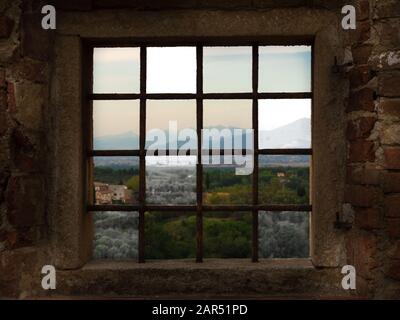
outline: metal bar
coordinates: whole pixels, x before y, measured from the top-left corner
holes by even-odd
[[[133,100],[142,98],[142,95],[140,94],[117,94],[107,93],[104,93],[100,94],[90,94],[89,97],[92,100]]]
[[[164,150],[151,150],[151,154],[150,155],[149,150],[146,150],[147,153],[146,156],[190,156],[196,156],[197,154],[197,150],[191,149],[193,150],[179,150],[171,149],[168,149]]]
[[[248,205],[202,205],[202,211],[213,212],[225,211],[236,212],[251,212],[253,209],[267,211],[312,211],[312,205],[306,204],[287,204],[283,205],[273,204],[261,204],[254,206],[250,204]],[[143,205],[145,206],[137,205],[87,205],[87,212],[116,211],[137,211],[141,209],[145,211],[153,211],[168,212],[175,211],[179,212],[188,211],[196,211],[198,205]]]
[[[259,150],[255,152],[260,155],[312,155],[312,149],[259,149]]]
[[[258,259],[258,210],[253,207],[252,210],[252,261],[257,263]],[[252,82],[253,92],[255,95],[258,91],[258,76],[259,56],[258,45],[253,45],[252,50]],[[259,184],[258,172],[259,162],[258,155],[253,155],[253,164],[252,189],[252,193],[253,197],[252,200],[253,206],[257,206],[258,202],[258,194],[259,192],[258,188]],[[258,99],[253,97],[252,106],[252,112],[254,139],[254,150],[258,150],[258,138]]]
[[[102,156],[103,157],[122,156],[140,156],[140,150],[92,150],[88,151],[88,156],[91,157],[98,157]]]
[[[202,156],[200,151],[197,155],[196,176],[197,205],[196,224],[196,262],[201,263],[203,260],[203,214],[202,210],[203,204],[203,175]],[[201,134],[203,126],[203,101],[201,95],[203,92],[203,46],[196,46],[197,75],[196,84],[196,93],[200,96],[196,101],[197,133],[198,141],[197,149],[202,151],[202,136]]]
[[[145,251],[144,253],[145,245],[145,220],[144,222],[145,214],[145,209],[144,207],[146,199],[145,198],[146,183],[145,178],[145,143],[146,121],[146,99],[142,98],[140,100],[140,154],[139,163],[139,202],[140,206],[139,211],[139,238],[138,263],[145,263]],[[146,47],[140,47],[140,91],[142,95],[146,92],[146,73],[147,56]]]
[[[84,207],[88,204],[93,204],[95,196],[93,186],[93,163],[92,159],[85,156],[88,150],[92,149],[93,134],[92,111],[92,101],[86,98],[92,90],[93,76],[93,48],[83,43],[82,48],[82,77],[85,81],[82,81],[82,128],[83,136],[82,143],[83,159],[82,165],[83,193],[82,201]]]
[[[312,93],[308,92],[291,93],[291,92],[262,93],[254,92],[248,92],[246,93],[161,93],[119,94],[106,93],[100,94],[89,94],[89,98],[92,100],[135,100],[139,99],[160,100],[178,100],[201,99],[275,99],[312,99]]]
[[[269,211],[311,211],[312,209],[312,205],[308,204],[260,204],[256,206],[258,210]]]

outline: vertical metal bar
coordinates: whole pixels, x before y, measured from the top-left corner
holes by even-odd
[[[203,177],[202,154],[202,134],[201,134],[203,126],[203,98],[197,98],[196,103],[197,125],[197,135],[198,139],[197,152],[196,188],[197,192],[197,207],[196,230],[196,244],[197,242],[196,251],[196,262],[203,262],[203,214],[202,210],[203,202]],[[203,94],[203,46],[196,46],[197,68],[197,94]]]
[[[92,118],[93,110],[93,106],[92,101],[88,98],[90,93],[92,93],[93,81],[93,47],[92,47],[84,43],[82,45],[82,103],[83,106],[82,111],[82,126],[83,138],[82,145],[83,155],[82,153],[83,161],[83,170],[82,175],[84,184],[83,186],[84,190],[83,201],[84,207],[94,204],[95,194],[94,196],[93,173],[93,160],[91,157],[87,157],[88,151],[93,149],[93,129],[93,122]]]
[[[145,215],[146,191],[145,159],[145,144],[146,122],[146,99],[142,97],[140,100],[140,141],[139,164],[139,202],[140,206],[139,213],[139,250],[138,259],[139,263],[145,263],[145,220],[144,222]],[[142,46],[140,49],[140,93],[145,95],[146,89],[146,74],[147,56],[146,47]]]
[[[314,177],[313,172],[313,159],[314,151],[313,153],[314,130],[314,111],[315,89],[315,80],[314,76],[315,66],[315,40],[314,38],[311,47],[311,150],[312,152],[310,156],[309,184],[309,204],[312,205],[313,203],[313,181]],[[309,252],[309,256],[312,257],[313,255],[312,226],[313,213],[312,210],[309,213]]]
[[[258,210],[255,208],[253,208],[252,213],[252,261],[257,263],[258,259]],[[259,58],[258,45],[253,45],[252,50],[252,78],[253,92],[255,95],[258,91],[258,74]],[[259,165],[258,153],[253,152],[254,156],[254,166],[252,183],[253,201],[252,201],[254,206],[258,205],[258,189],[259,183],[258,179]],[[258,99],[253,97],[253,105],[252,109],[253,119],[254,141],[254,150],[258,150],[259,147],[258,142]]]

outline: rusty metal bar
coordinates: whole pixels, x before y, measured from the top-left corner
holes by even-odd
[[[139,263],[145,263],[145,238],[145,220],[144,222],[145,214],[145,210],[144,206],[146,201],[146,196],[145,157],[145,148],[146,126],[146,99],[142,98],[140,100],[140,137],[139,180],[139,202],[140,206],[139,211],[139,237],[138,260]],[[144,46],[140,48],[140,91],[143,95],[146,91],[146,76],[147,56],[146,47]]]
[[[260,150],[256,151],[256,154],[263,155],[312,155],[312,149],[258,149]]]
[[[292,93],[288,92],[264,93],[251,92],[246,93],[146,93],[137,94],[133,93],[129,94],[114,94],[110,93],[96,94],[89,94],[89,98],[92,100],[135,100],[139,99],[158,100],[176,100],[205,99],[276,99],[311,99],[313,95],[309,92]]]
[[[202,157],[201,152],[198,152],[197,156],[196,185],[197,197],[196,232],[196,262],[201,263],[203,260],[203,214],[202,210],[203,202],[203,174]],[[203,93],[203,46],[197,46],[196,51],[197,71],[196,88],[197,94],[200,95]],[[197,146],[197,150],[202,150],[202,139],[203,117],[203,101],[200,96],[196,101],[197,132],[198,142]]]
[[[254,206],[257,206],[258,202],[258,168],[259,170],[258,161],[258,156],[256,153],[253,157],[254,163],[253,169],[252,184],[252,202],[254,207],[252,209],[252,262],[258,262],[258,209]],[[258,90],[258,76],[259,58],[258,45],[253,45],[252,50],[252,82],[253,94],[257,94]],[[258,99],[253,97],[252,106],[253,132],[254,132],[254,150],[258,150]]]
[[[220,211],[241,212],[249,212],[254,209],[266,211],[308,211],[308,212],[312,210],[312,205],[306,204],[297,204],[299,205],[291,204],[282,205],[280,204],[260,204],[255,206],[251,205],[202,205],[202,212],[216,212]],[[197,205],[153,205],[151,204],[142,206],[140,205],[131,205],[88,205],[86,210],[91,212],[112,211],[137,211],[142,208],[146,211],[159,211],[163,212],[178,211],[197,211]]]

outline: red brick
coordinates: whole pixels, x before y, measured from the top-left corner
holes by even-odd
[[[400,117],[400,99],[382,99],[380,100],[378,109],[380,114],[389,116]]]
[[[368,230],[379,229],[382,227],[381,217],[380,212],[380,210],[375,208],[368,208],[366,209],[356,208],[355,213],[355,225],[362,229]]]
[[[359,87],[367,84],[371,79],[372,78],[371,73],[370,67],[367,65],[364,65],[353,68],[350,72],[350,85],[352,89],[355,89]]]
[[[7,109],[8,109],[10,113],[16,113],[17,111],[15,95],[15,87],[13,83],[8,83],[7,90]]]
[[[13,73],[14,77],[20,80],[22,79],[41,83],[47,81],[47,67],[45,63],[26,59],[23,59],[17,63],[12,66],[11,71]]]
[[[370,14],[370,10],[369,1],[367,0],[359,0],[357,1],[356,10],[356,14],[357,20],[364,20],[368,19]]]
[[[350,93],[349,101],[347,109],[347,112],[363,110],[364,111],[374,111],[375,106],[374,105],[374,91],[371,89],[367,88],[363,88],[363,89],[356,91]]]
[[[30,176],[18,176],[10,178],[6,193],[7,213],[8,219],[11,225],[16,228],[27,227],[44,223],[44,206],[45,200],[44,187],[40,177]]]
[[[392,218],[394,219],[387,219],[387,230],[389,237],[395,239],[399,239],[400,237],[400,219],[396,219]]]
[[[382,170],[371,168],[362,168],[351,166],[347,166],[347,178],[346,176],[347,183],[351,184],[372,185],[379,185],[381,180],[381,178]]]
[[[388,148],[384,149],[384,151],[385,165],[387,169],[400,169],[400,148],[396,148],[392,147],[394,148]]]
[[[43,61],[47,61],[49,59],[50,45],[50,37],[52,33],[47,30],[42,29],[41,22],[43,15],[39,13],[35,13],[31,14],[27,14],[23,15],[23,30],[21,38],[22,47],[22,51],[23,55],[31,58]]]
[[[5,112],[1,111],[0,112],[0,139],[6,133],[8,129],[7,114]]]
[[[353,33],[353,38],[356,43],[363,43],[369,39],[371,34],[371,25],[368,19],[365,21],[357,21],[357,28]]]
[[[387,277],[397,280],[400,280],[400,261],[398,260],[391,260],[393,261],[389,261],[387,267],[386,265],[384,272]]]
[[[398,218],[400,218],[400,195],[398,195],[394,194],[396,195],[391,195],[385,196],[385,217]]]
[[[384,192],[389,193],[396,192],[400,192],[400,173],[396,172],[386,172],[383,176],[383,188]]]
[[[3,15],[4,16],[0,16],[0,38],[8,38],[10,35],[13,29],[14,25],[14,21],[8,17]]]
[[[353,238],[353,242],[354,253],[353,251],[354,259],[354,265],[357,271],[357,274],[367,279],[371,279],[371,270],[379,266],[379,262],[376,258],[377,250],[377,241],[376,237],[372,234],[361,234]]]
[[[391,97],[400,97],[400,73],[398,74],[383,74],[378,77],[379,93],[380,96]]]
[[[7,87],[6,78],[6,74],[4,69],[0,69],[0,89],[3,89]]]
[[[346,136],[348,140],[354,140],[362,138],[367,138],[370,134],[375,124],[376,120],[376,118],[370,117],[364,117],[356,120],[350,121],[348,122]]]
[[[357,46],[352,49],[353,61],[354,63],[358,65],[367,64],[369,59],[371,55],[372,49],[372,45],[360,45],[362,46]]]
[[[378,196],[378,189],[374,187],[363,186],[357,185],[350,185],[346,187],[345,196],[345,202],[349,203],[357,207],[371,207],[377,204]]]
[[[355,140],[357,141],[350,142],[349,150],[349,154],[348,158],[349,162],[359,162],[374,161],[375,159],[375,147],[373,141],[359,140]]]

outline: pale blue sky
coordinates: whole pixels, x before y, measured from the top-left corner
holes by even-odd
[[[309,92],[311,88],[311,48],[304,46],[269,46],[259,48],[259,92]],[[167,48],[148,48],[147,85],[148,93],[194,93],[196,88],[196,47],[169,47]],[[205,47],[203,64],[204,76],[204,92],[251,92],[252,66],[251,47]],[[94,53],[94,78],[93,89],[94,93],[139,93],[140,83],[140,48],[95,48]],[[139,101],[94,101],[94,137],[118,134],[130,131],[139,134]],[[228,100],[204,101],[204,126],[224,126],[248,128],[251,123],[251,101],[247,100],[232,101]],[[311,106],[308,100],[284,100],[276,101],[260,100],[259,125],[261,130],[270,130],[301,118],[310,118]],[[168,120],[178,121],[178,128],[195,127],[195,101],[154,101],[148,101],[147,123],[149,129],[154,128],[167,129]]]

